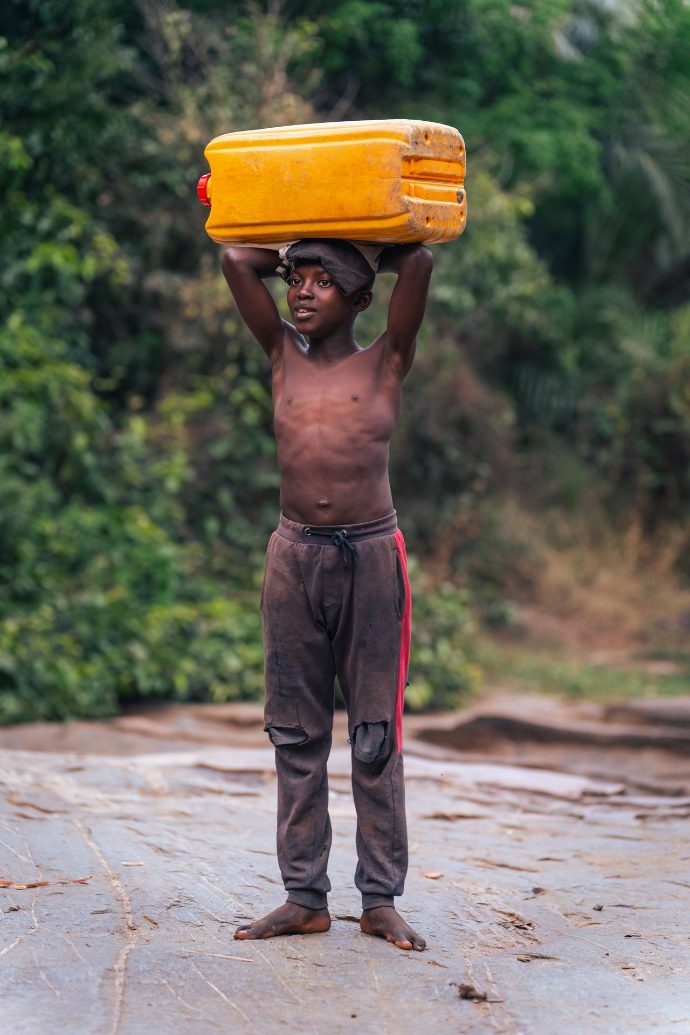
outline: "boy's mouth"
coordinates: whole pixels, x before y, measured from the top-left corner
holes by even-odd
[[[305,319],[310,316],[315,314],[316,310],[307,307],[299,306],[293,310],[295,318]]]

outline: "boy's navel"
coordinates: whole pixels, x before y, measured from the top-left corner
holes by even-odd
[[[320,498],[317,502],[319,507],[322,508],[326,508],[330,506],[330,500],[326,498]]]

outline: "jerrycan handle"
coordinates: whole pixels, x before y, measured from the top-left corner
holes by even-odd
[[[211,209],[211,174],[207,173],[200,177],[197,184],[197,196],[202,205]]]

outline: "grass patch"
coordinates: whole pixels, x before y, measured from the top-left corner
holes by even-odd
[[[690,693],[690,654],[683,652],[646,652],[644,657],[650,660],[671,661],[678,665],[678,671],[662,672],[646,669],[644,660],[638,655],[623,667],[604,664],[593,664],[571,656],[515,644],[508,644],[486,638],[477,645],[477,660],[484,672],[485,682],[521,692],[554,694],[571,698],[598,700],[678,695]]]

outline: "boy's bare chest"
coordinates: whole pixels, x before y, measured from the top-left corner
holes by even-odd
[[[381,376],[380,365],[372,362],[372,358],[362,351],[332,365],[313,364],[305,357],[299,357],[287,364],[279,384],[274,384],[274,410],[276,435],[306,430],[310,427],[350,429],[380,437],[390,437],[395,426],[400,408],[400,387],[386,382]]]

